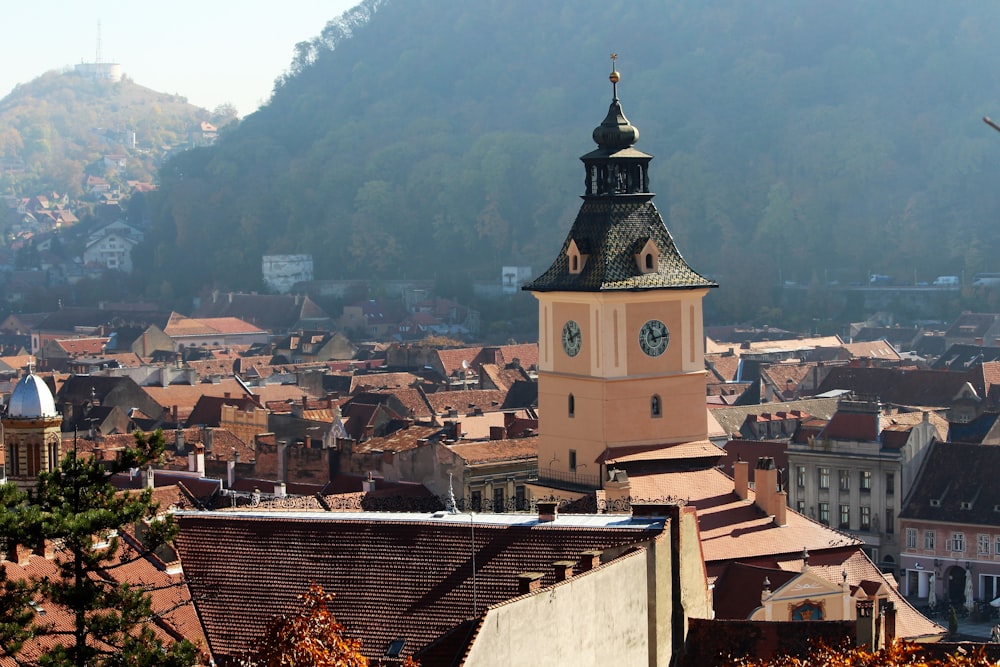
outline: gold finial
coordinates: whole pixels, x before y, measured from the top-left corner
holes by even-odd
[[[620,79],[620,75],[615,66],[615,62],[618,57],[617,53],[612,53],[610,57],[612,61],[612,70],[609,76],[609,79],[613,84],[617,84]]]

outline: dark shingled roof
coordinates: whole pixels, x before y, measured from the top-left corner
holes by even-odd
[[[717,287],[715,283],[695,272],[682,257],[654,204],[643,197],[623,197],[601,200],[585,200],[562,249],[550,268],[523,289],[533,291],[576,291],[593,292],[619,290],[682,289]],[[635,258],[647,241],[652,239],[660,253],[658,272],[641,273]],[[590,253],[581,273],[570,274],[567,250],[574,239],[579,247],[589,247]]]
[[[995,527],[1000,516],[1000,486],[996,482],[996,472],[1000,467],[1000,446],[989,445],[952,443],[933,441],[930,446],[906,503],[899,518],[921,521],[934,521]]]

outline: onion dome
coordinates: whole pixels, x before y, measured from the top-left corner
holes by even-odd
[[[619,71],[613,70],[609,76],[609,80],[613,83],[613,99],[607,115],[600,125],[594,129],[592,136],[600,148],[610,151],[614,151],[630,147],[636,143],[639,137],[639,130],[630,123],[623,113],[620,102],[617,96],[617,84],[620,79]]]
[[[20,380],[13,391],[9,401],[8,410],[8,418],[49,418],[58,416],[53,396],[47,385],[37,376],[29,373]]]

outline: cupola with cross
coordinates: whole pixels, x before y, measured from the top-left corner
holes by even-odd
[[[653,201],[648,172],[652,156],[634,148],[640,134],[623,113],[617,90],[620,74],[613,68],[610,77],[614,95],[606,117],[592,133],[598,148],[581,157],[586,170],[584,201],[558,256],[547,270],[523,288],[532,292],[539,302],[539,463],[541,479],[566,480],[581,486],[599,486],[606,475],[602,464],[611,449],[652,447],[707,439],[702,299],[715,284],[692,269],[684,260]]]

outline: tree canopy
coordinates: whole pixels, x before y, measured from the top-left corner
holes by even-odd
[[[0,580],[5,592],[0,598],[0,656],[12,657],[20,664],[47,666],[106,667],[117,665],[150,665],[186,667],[194,663],[198,651],[189,641],[168,641],[155,631],[150,592],[140,583],[130,583],[115,573],[163,546],[176,532],[170,517],[160,517],[150,489],[137,494],[118,492],[109,482],[110,475],[147,464],[162,452],[163,436],[158,432],[148,438],[137,432],[135,447],[124,449],[112,463],[68,453],[55,471],[41,473],[34,489],[26,495],[10,483],[0,485],[0,542],[9,549],[17,545],[58,544],[52,557],[57,573],[50,575],[36,573],[20,580],[7,579],[6,566],[0,565]],[[136,524],[145,525],[140,542],[126,542],[122,533],[133,530]],[[52,617],[69,618],[69,623],[49,623]],[[51,616],[36,610],[55,607]]]
[[[752,297],[738,267],[752,265],[754,282],[867,279],[867,272],[934,275],[987,270],[1000,247],[1000,190],[994,187],[1000,142],[979,120],[995,103],[1000,81],[986,27],[1000,21],[1000,6],[987,2],[921,3],[892,0],[876,4],[786,0],[764,3],[682,1],[655,5],[603,0],[531,5],[531,21],[518,3],[368,0],[299,47],[269,103],[210,148],[179,155],[161,170],[148,251],[177,294],[195,294],[205,286],[255,289],[262,253],[311,252],[318,278],[438,278],[447,273],[468,279],[493,279],[502,265],[548,266],[576,213],[583,176],[577,157],[593,148],[589,131],[601,121],[611,96],[608,53],[618,50],[619,92],[625,112],[643,133],[637,147],[652,154],[651,185],[669,228],[693,267],[719,278],[734,310]],[[184,275],[169,270],[186,258]]]

